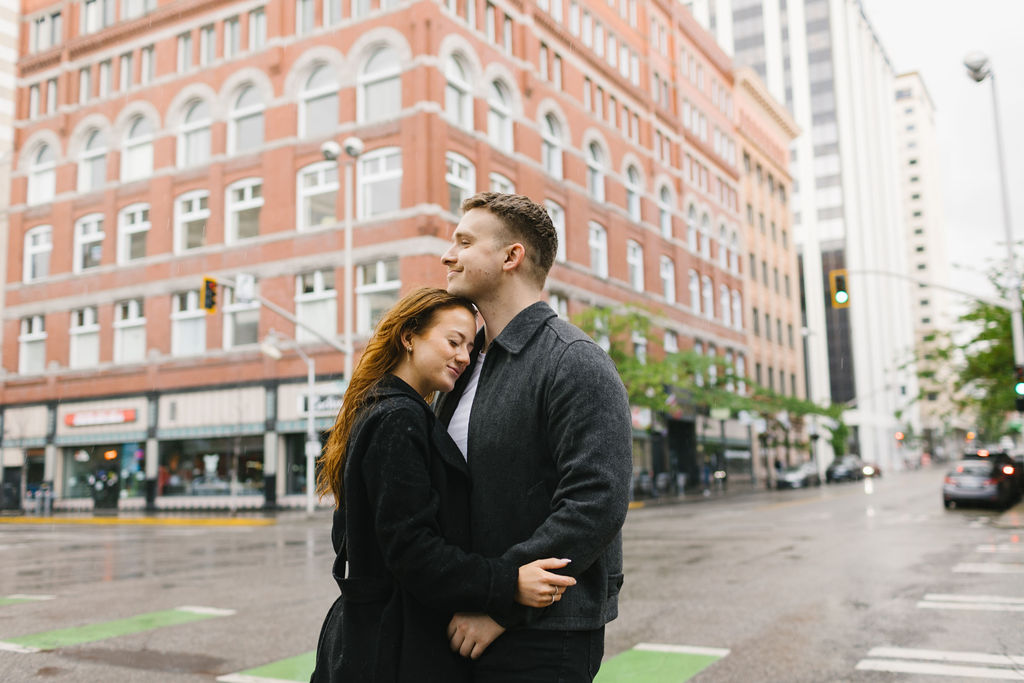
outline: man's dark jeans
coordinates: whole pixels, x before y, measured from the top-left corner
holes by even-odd
[[[505,633],[496,640],[473,665],[473,683],[590,683],[597,674],[603,656],[605,627],[594,630],[579,631],[512,630]]]

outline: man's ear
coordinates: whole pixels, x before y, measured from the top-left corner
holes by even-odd
[[[510,271],[519,267],[526,257],[524,245],[517,242],[506,247],[506,253],[505,260],[503,264],[503,270]]]

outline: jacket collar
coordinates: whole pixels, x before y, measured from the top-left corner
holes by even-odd
[[[373,398],[380,399],[402,395],[415,398],[426,405],[423,398],[409,385],[405,381],[390,373],[388,373],[381,378],[373,390]]]
[[[511,320],[494,341],[512,354],[516,354],[520,352],[543,324],[548,320],[556,315],[552,308],[545,302],[539,301],[524,309]]]

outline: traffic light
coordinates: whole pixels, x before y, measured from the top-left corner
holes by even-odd
[[[204,278],[201,293],[201,308],[207,311],[207,313],[213,313],[216,311],[217,291],[217,281],[212,278]]]
[[[829,271],[830,301],[832,308],[847,308],[849,305],[849,293],[847,283],[847,269],[835,269]]]
[[[1017,365],[1015,368],[1015,382],[1014,386],[1015,396],[1015,407],[1017,412],[1024,413],[1024,365]]]
[[[895,434],[895,438],[901,445],[905,437],[905,434],[901,431],[897,431]]]

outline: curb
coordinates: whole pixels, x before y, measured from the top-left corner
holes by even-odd
[[[197,518],[175,517],[64,517],[55,516],[51,517],[0,517],[0,524],[21,525],[102,525],[167,526],[269,526],[278,524],[276,519],[242,518],[219,518],[213,517]]]

